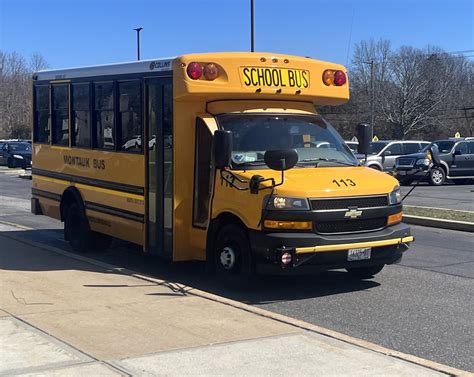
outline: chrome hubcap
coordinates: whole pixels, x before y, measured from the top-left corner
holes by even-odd
[[[231,247],[225,246],[222,250],[220,254],[220,262],[224,269],[228,270],[232,269],[235,264],[236,256],[235,257],[235,252]]]
[[[434,170],[432,173],[432,178],[435,183],[441,183],[443,178],[443,174],[438,170]]]

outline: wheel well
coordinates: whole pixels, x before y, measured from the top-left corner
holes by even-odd
[[[61,197],[60,208],[61,221],[64,221],[66,208],[71,204],[75,202],[83,209],[84,207],[83,200],[81,195],[79,191],[74,187],[68,187],[63,193]]]
[[[214,243],[217,235],[222,227],[229,224],[234,224],[240,226],[246,230],[247,228],[246,226],[240,218],[232,213],[224,212],[210,222],[208,229],[207,235],[206,246],[206,261],[211,263],[208,263],[208,267],[212,269],[213,262],[212,254],[214,250]]]

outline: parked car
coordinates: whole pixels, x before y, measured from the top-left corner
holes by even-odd
[[[32,150],[30,142],[20,141],[6,141],[8,142],[3,142],[0,151],[0,164],[6,165],[10,168],[17,167],[26,168],[31,166]]]
[[[395,161],[397,157],[418,152],[431,143],[424,141],[386,141],[382,140],[382,141],[371,142],[369,146],[367,160],[365,162],[365,156],[358,154],[356,155],[361,162],[365,163],[366,166],[382,171],[392,171],[395,166]]]
[[[396,159],[396,177],[403,183],[408,184],[416,180],[427,180],[432,185],[438,186],[443,185],[446,179],[450,179],[457,184],[465,184],[470,180],[474,179],[474,140],[467,138],[455,139],[439,140],[435,141],[420,152],[400,157]],[[427,152],[433,143],[438,147],[441,165],[436,167],[432,166],[431,162],[427,157]],[[421,168],[425,166],[424,170]]]
[[[346,144],[353,153],[357,153],[358,150],[358,146],[360,144],[356,141],[345,141]]]

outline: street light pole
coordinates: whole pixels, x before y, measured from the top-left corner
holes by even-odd
[[[141,27],[139,27],[134,29],[137,33],[137,59],[139,62],[140,58],[140,31],[144,29]]]
[[[251,10],[251,52],[254,52],[254,0],[250,0]]]

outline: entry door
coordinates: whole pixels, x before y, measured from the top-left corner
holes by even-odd
[[[147,187],[146,194],[146,250],[151,253],[160,255],[168,258],[172,258],[172,220],[173,184],[172,167],[173,145],[172,118],[172,83],[171,78],[155,78],[145,80],[145,104],[146,122],[145,143],[147,147],[146,160],[146,183]]]

